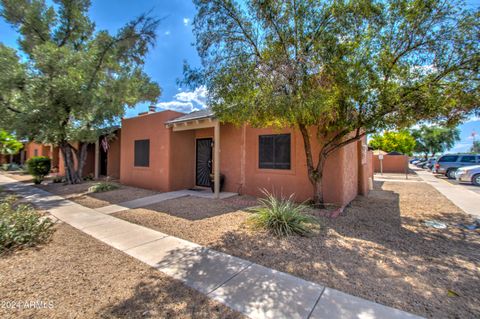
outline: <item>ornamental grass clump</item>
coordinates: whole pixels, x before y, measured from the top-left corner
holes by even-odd
[[[266,197],[259,200],[261,207],[255,208],[253,209],[254,213],[249,219],[249,221],[254,227],[266,229],[267,230],[276,236],[283,237],[293,235],[308,236],[311,232],[312,227],[319,224],[319,222],[316,218],[305,213],[307,206],[300,204],[296,204],[293,200],[293,195],[288,198],[277,198],[272,194],[266,191],[263,191]]]
[[[49,219],[43,216],[30,206],[25,204],[15,205],[16,198],[13,196],[8,196],[0,199],[0,253],[23,247],[30,247],[47,241],[53,232],[53,227],[54,223]]]
[[[97,193],[109,191],[114,190],[119,188],[118,185],[108,182],[100,182],[88,188],[89,193],[90,192]]]

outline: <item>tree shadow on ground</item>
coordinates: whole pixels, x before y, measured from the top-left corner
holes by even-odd
[[[98,316],[104,318],[233,318],[242,318],[241,315],[220,304],[214,302],[207,297],[192,289],[187,287],[180,282],[176,280],[168,278],[164,275],[159,273],[158,275],[152,275],[138,283],[134,288],[133,294],[129,297],[123,300],[110,304],[99,311]]]
[[[196,221],[235,212],[246,207],[243,203],[239,201],[238,202],[219,199],[211,199],[192,196],[187,196],[179,198],[164,201],[144,207],[142,208],[161,213],[168,214],[168,215],[192,221]]]
[[[428,317],[475,318],[480,314],[478,299],[480,295],[480,235],[478,231],[466,231],[456,226],[460,223],[467,223],[472,220],[447,200],[437,194],[435,189],[424,183],[398,183],[394,186],[390,183],[376,183],[374,191],[367,197],[359,197],[336,219],[322,218],[323,232],[310,237],[275,238],[269,234],[242,229],[224,234],[213,248],[346,292],[373,301]],[[425,226],[423,221],[432,219],[448,223],[447,230],[439,230]]]

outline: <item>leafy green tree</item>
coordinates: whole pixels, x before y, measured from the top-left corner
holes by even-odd
[[[69,183],[80,183],[83,169],[87,154],[87,144],[93,142],[124,114],[125,107],[132,107],[141,102],[155,102],[160,94],[160,88],[143,71],[144,58],[156,37],[155,31],[160,21],[145,14],[128,23],[114,35],[104,30],[96,30],[95,25],[87,15],[90,5],[90,0],[54,0],[54,5],[48,5],[42,0],[1,0],[0,15],[19,32],[20,54],[2,44],[0,48],[0,63],[2,71],[0,75],[0,111],[2,115],[0,127],[11,128],[20,137],[24,137],[37,142],[59,145],[65,161],[66,179]]]
[[[398,132],[386,132],[382,134],[377,134],[373,135],[371,141],[369,142],[369,146],[375,149],[379,149],[388,152],[397,152],[408,155],[411,155],[415,147],[416,142],[413,136],[407,131],[403,130]]]
[[[23,144],[15,139],[15,137],[9,134],[5,131],[4,130],[0,130],[0,154],[5,155],[14,155],[18,153],[22,148]]]
[[[433,157],[438,153],[442,153],[446,151],[454,146],[456,142],[460,140],[460,132],[458,128],[447,127],[433,126],[428,126],[424,125],[417,129],[412,130],[412,136],[415,138],[416,142],[415,152],[424,154],[425,158],[427,158],[429,154]]]
[[[471,153],[480,153],[480,141],[474,141],[472,146],[470,150]]]
[[[203,84],[208,88],[210,105],[220,120],[240,125],[292,127],[298,128],[302,134],[309,179],[313,186],[313,198],[317,204],[323,202],[322,179],[324,166],[328,157],[338,149],[378,130],[406,127],[420,120],[446,120],[454,122],[462,119],[478,105],[480,11],[463,11],[459,2],[430,0],[423,1],[403,0],[372,1],[252,0],[240,4],[232,0],[194,0],[197,10],[193,25],[197,48],[203,65],[198,69],[185,65],[183,82],[195,86]],[[314,155],[312,150],[312,139],[317,139],[322,148]]]

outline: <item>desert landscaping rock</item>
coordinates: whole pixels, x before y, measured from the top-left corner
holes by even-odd
[[[12,309],[0,308],[0,317],[5,319],[30,318],[191,318],[193,313],[195,318],[243,318],[240,314],[192,289],[152,268],[122,253],[63,223],[56,226],[56,230],[50,242],[38,248],[26,249],[10,255],[0,257],[0,293],[2,301],[42,301],[53,304],[53,308],[37,309]]]
[[[464,318],[476,318],[480,312],[480,305],[476,296],[480,296],[480,266],[479,261],[480,231],[466,231],[454,226],[460,223],[471,223],[472,219],[426,183],[376,182],[375,188],[367,198],[359,197],[336,219],[322,217],[321,211],[317,214],[321,220],[321,230],[310,237],[274,238],[266,232],[254,232],[244,224],[250,214],[227,201],[211,201],[188,197],[167,201],[147,207],[112,214],[117,217],[175,236],[272,268],[372,301],[427,317]],[[452,226],[443,231],[428,228],[424,226],[424,220],[439,220]],[[463,292],[457,297],[448,297],[448,290]]]

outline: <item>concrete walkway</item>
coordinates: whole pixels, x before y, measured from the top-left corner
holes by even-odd
[[[193,196],[205,198],[214,198],[214,194],[209,191],[179,190],[181,191],[175,191],[163,193],[128,201],[113,205],[110,205],[95,209],[97,211],[106,214],[110,214],[125,210],[143,207],[161,202],[166,200],[178,198],[188,196]],[[238,195],[237,193],[221,192],[220,195],[220,199],[224,199]]]
[[[472,215],[477,218],[480,218],[480,195],[459,185],[454,185],[434,176],[431,172],[429,172],[413,167],[411,167],[418,175],[421,179],[435,188],[452,202],[466,213]]]
[[[19,194],[41,209],[48,209],[52,215],[99,240],[149,265],[218,301],[252,318],[319,318],[420,318],[411,314],[346,294],[257,264],[200,246],[194,243],[143,227],[85,207],[42,190],[21,183],[0,174],[0,186]]]

